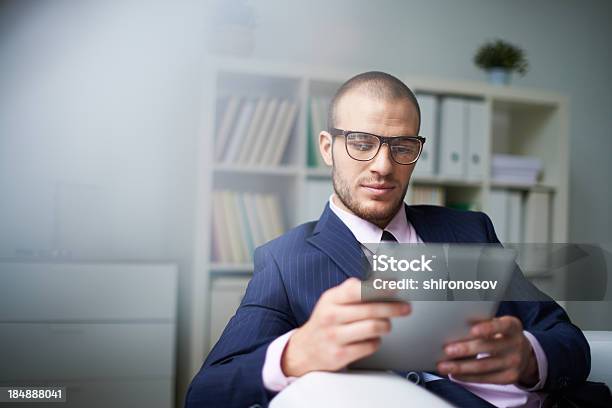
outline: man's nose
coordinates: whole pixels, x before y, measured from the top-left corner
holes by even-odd
[[[391,152],[389,147],[385,142],[380,148],[376,156],[372,160],[372,162],[370,166],[370,170],[384,175],[391,173],[393,168],[394,163],[391,156]]]

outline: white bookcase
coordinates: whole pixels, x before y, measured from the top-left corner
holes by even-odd
[[[191,355],[193,373],[199,368],[214,339],[210,338],[211,314],[226,313],[226,308],[237,308],[240,297],[232,295],[229,303],[216,301],[225,311],[217,312],[210,292],[213,287],[242,288],[252,272],[251,263],[214,263],[211,249],[213,237],[211,220],[213,191],[220,189],[242,192],[276,193],[282,202],[282,218],[286,229],[319,217],[331,190],[330,169],[309,167],[308,154],[309,104],[312,97],[330,98],[340,84],[355,74],[369,69],[332,70],[318,67],[226,58],[214,60],[206,74],[204,106],[199,157],[200,177],[198,185],[197,230],[193,287]],[[479,82],[413,77],[394,72],[417,93],[432,96],[437,100],[457,98],[480,102],[485,116],[482,155],[482,177],[442,176],[435,171],[429,174],[414,173],[410,186],[435,186],[442,191],[445,205],[468,204],[470,208],[488,211],[490,191],[497,189],[517,190],[524,199],[534,192],[544,193],[549,200],[549,230],[544,235],[550,242],[566,242],[568,219],[568,102],[565,97],[554,93],[492,85]],[[290,98],[298,102],[299,110],[290,135],[290,142],[279,165],[232,163],[216,163],[213,153],[224,98],[233,95],[248,97],[276,97]],[[537,185],[495,182],[491,177],[490,164],[494,152],[539,157],[544,163],[543,176]],[[406,201],[411,204],[413,187],[408,190]],[[439,147],[441,141],[438,136],[435,146],[431,143],[426,147]],[[536,241],[528,235],[522,237],[525,242]]]

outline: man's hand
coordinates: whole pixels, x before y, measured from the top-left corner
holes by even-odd
[[[351,278],[341,284],[324,292],[315,306],[311,316],[307,322],[293,333],[282,355],[281,364],[284,375],[299,377],[311,371],[336,371],[345,367],[352,362],[372,354],[378,349],[381,336],[390,331],[391,327],[390,317],[409,315],[411,308],[409,304],[401,302],[383,302],[361,303],[361,288],[359,279]]]
[[[448,344],[444,347],[445,356],[444,360],[438,363],[437,368],[440,374],[452,374],[453,378],[463,381],[498,384],[518,384],[528,387],[534,386],[538,381],[538,372],[537,361],[530,343],[523,333],[523,327],[520,320],[512,316],[504,316],[475,324],[471,329],[469,339]],[[475,358],[480,353],[485,353],[489,356],[479,359]]]

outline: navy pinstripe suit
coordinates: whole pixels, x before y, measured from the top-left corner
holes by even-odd
[[[360,277],[365,257],[358,242],[346,226],[327,205],[319,221],[303,224],[255,250],[254,274],[239,308],[189,387],[186,399],[186,407],[248,407],[254,405],[266,406],[274,394],[264,388],[261,375],[267,347],[275,338],[305,323],[322,293],[352,276]],[[590,370],[590,353],[588,344],[581,331],[571,323],[563,310],[554,302],[526,302],[501,302],[497,315],[514,315],[522,321],[524,328],[532,333],[539,341],[548,358],[548,374],[545,390],[552,391],[585,381]],[[407,217],[424,242],[499,243],[490,220],[484,213],[455,210],[432,206],[405,206]]]

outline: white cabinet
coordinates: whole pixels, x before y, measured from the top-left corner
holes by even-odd
[[[172,407],[175,373],[176,297],[176,265],[164,264],[40,263],[28,262],[0,262],[0,336],[2,344],[0,348],[0,384],[7,385],[31,384],[38,385],[52,384],[67,387],[67,407],[131,407],[135,406]]]
[[[217,341],[221,335],[225,327],[238,308],[248,285],[250,279],[246,277],[220,277],[212,279],[211,298],[211,303],[210,308],[211,312],[210,337],[210,345],[213,346]]]

